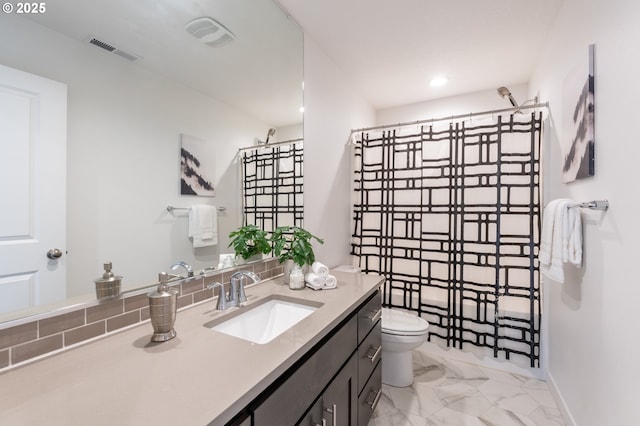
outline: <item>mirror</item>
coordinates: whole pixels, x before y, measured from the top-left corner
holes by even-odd
[[[29,14],[4,13],[0,15],[0,37],[7,42],[0,45],[0,61],[2,65],[61,82],[67,85],[67,182],[66,186],[67,238],[59,261],[67,270],[66,301],[57,301],[55,307],[95,298],[94,280],[102,275],[104,262],[112,262],[114,274],[123,276],[122,291],[157,284],[157,273],[182,260],[192,265],[195,272],[218,264],[220,254],[232,252],[228,247],[228,233],[242,225],[238,149],[258,144],[272,127],[277,130],[271,141],[302,138],[302,32],[272,0],[193,1],[60,0],[45,4],[46,10]],[[205,141],[212,150],[214,196],[180,195],[180,172],[181,134]],[[188,207],[199,203],[218,206],[218,245],[194,249],[188,237]],[[232,33],[231,40],[214,47],[217,31],[211,30],[200,40],[184,28],[202,16],[213,19],[204,23]],[[7,320],[49,309],[50,305],[28,310],[5,309],[0,320]],[[0,285],[7,274],[0,265]],[[169,205],[186,209],[166,211]]]

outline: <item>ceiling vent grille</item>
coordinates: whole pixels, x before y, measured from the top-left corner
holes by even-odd
[[[117,47],[113,44],[97,37],[90,35],[87,39],[88,43],[95,46],[133,62],[138,60],[142,58],[141,56],[128,52]]]
[[[236,39],[235,35],[221,24],[209,17],[200,17],[188,22],[185,26],[185,30],[191,35],[205,44],[212,47],[221,47]]]

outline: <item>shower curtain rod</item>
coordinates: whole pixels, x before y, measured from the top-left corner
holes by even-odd
[[[445,117],[426,119],[408,122],[403,122],[395,124],[375,126],[355,129],[352,129],[350,135],[358,132],[391,128],[437,122],[441,121],[454,120],[462,118],[469,118],[477,116],[516,111],[545,107],[549,108],[549,102],[539,103],[529,105],[479,112],[464,114],[453,115]]]
[[[269,147],[295,143],[303,141],[303,138],[299,138],[297,139],[293,139],[285,141],[278,142],[265,144],[258,145],[247,147],[239,148],[238,151],[240,152],[253,149],[256,149]]]

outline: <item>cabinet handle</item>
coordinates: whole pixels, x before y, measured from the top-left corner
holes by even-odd
[[[382,314],[382,309],[380,308],[370,319],[372,323],[375,323],[381,318]]]
[[[325,411],[331,414],[332,414],[332,426],[337,426],[337,406],[336,404],[332,404],[331,408],[325,408]]]
[[[367,355],[367,358],[372,362],[370,363],[375,363],[381,352],[382,348],[381,344],[375,351],[372,355]],[[374,349],[372,345],[369,350]]]
[[[312,422],[312,426],[326,426],[326,419],[322,418],[322,422],[321,424],[313,423],[313,420]]]
[[[367,406],[368,404],[373,412],[376,408],[378,404],[382,394],[382,389],[379,389],[376,393],[375,397],[374,397],[373,401],[367,401]],[[376,392],[374,391],[372,390],[372,392]]]

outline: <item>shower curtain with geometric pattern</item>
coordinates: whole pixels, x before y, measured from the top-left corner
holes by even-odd
[[[508,359],[514,355],[527,358],[531,367],[539,367],[540,347],[540,291],[537,255],[539,243],[541,205],[540,194],[540,146],[542,126],[541,113],[517,114],[386,130],[364,131],[355,135],[353,146],[354,162],[353,219],[351,252],[364,272],[375,272],[384,276],[383,305],[415,311],[430,323],[430,340],[461,349],[472,346],[490,348],[494,356]]]
[[[269,232],[280,226],[303,226],[303,143],[301,139],[290,144],[258,147],[242,152],[242,174],[243,224],[253,224]]]

